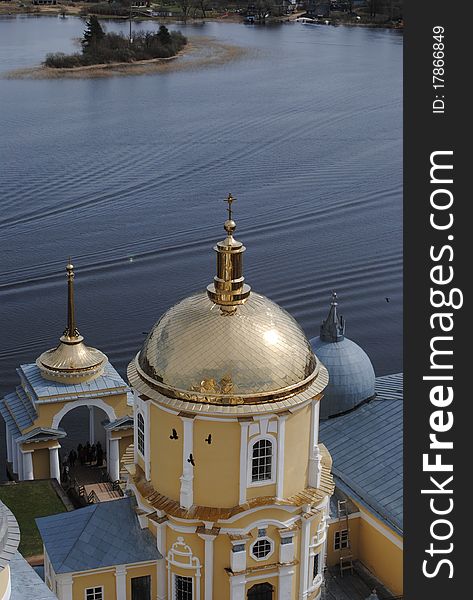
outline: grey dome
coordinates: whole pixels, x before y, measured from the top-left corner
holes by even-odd
[[[375,373],[371,362],[368,356],[361,347],[351,340],[345,337],[345,322],[337,313],[337,298],[334,292],[328,318],[322,323],[320,336],[310,340],[313,352],[327,369],[329,373],[329,383],[325,389],[323,398],[320,405],[320,418],[325,419],[353,409],[359,404],[375,395]]]

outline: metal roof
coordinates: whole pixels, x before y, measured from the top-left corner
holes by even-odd
[[[393,529],[402,535],[403,525],[403,373],[376,378],[376,396],[374,400],[360,406],[348,413],[320,423],[320,439],[327,447],[333,458],[333,472],[337,486],[349,496],[372,512]]]
[[[129,392],[129,387],[109,362],[105,367],[104,373],[98,377],[92,380],[79,383],[64,383],[47,380],[43,378],[39,369],[35,363],[20,365],[18,372],[23,383],[27,383],[36,401],[55,400],[74,399],[74,397],[95,396],[99,393],[103,396],[111,393],[120,394]]]
[[[81,572],[102,567],[156,560],[162,558],[156,546],[156,541],[149,530],[141,529],[130,497],[92,505],[77,510],[35,519],[55,573]]]
[[[11,593],[10,600],[57,600],[57,596],[48,588],[46,584],[22,556],[19,552],[16,552],[10,561],[11,583]]]

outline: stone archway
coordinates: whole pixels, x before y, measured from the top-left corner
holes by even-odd
[[[266,582],[252,586],[248,591],[247,600],[273,600],[274,596],[274,588],[270,583]]]
[[[54,416],[52,424],[52,428],[57,429],[59,428],[59,424],[63,417],[70,411],[78,407],[83,406],[92,406],[100,408],[106,413],[109,420],[111,422],[115,421],[117,418],[116,414],[113,408],[107,403],[100,399],[88,399],[86,400],[79,400],[67,403],[58,413]]]
[[[67,470],[71,469],[72,477],[80,484],[92,483],[96,481],[102,481],[106,471],[113,480],[117,479],[119,457],[118,453],[111,453],[109,436],[101,423],[108,418],[109,423],[117,420],[115,409],[101,399],[85,399],[67,403],[54,416],[52,424],[55,429],[64,429],[67,434],[61,441],[62,451],[60,451],[61,464],[66,464],[69,453],[72,449],[77,450],[78,444],[85,446],[88,442],[95,452],[94,459],[90,463],[86,458],[83,463],[78,458],[72,469],[70,464]],[[98,453],[97,445],[99,441],[101,449]],[[101,458],[100,462],[96,459]],[[67,473],[64,477],[68,477]]]

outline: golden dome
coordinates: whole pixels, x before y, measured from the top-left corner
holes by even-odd
[[[325,387],[327,380],[325,368],[318,362],[301,328],[292,316],[269,299],[252,291],[244,281],[242,266],[243,245],[232,237],[237,224],[231,219],[231,203],[234,199],[229,195],[229,218],[225,223],[226,239],[216,245],[217,259],[217,274],[206,292],[200,292],[183,300],[167,311],[151,330],[141,351],[129,366],[129,379],[143,393],[153,395],[155,391],[166,397],[192,402],[223,405],[254,404],[276,401],[303,393],[310,388],[314,397]]]
[[[201,395],[220,403],[235,403],[249,401],[267,401],[289,394],[312,380],[316,369],[316,359],[302,330],[295,320],[284,310],[264,296],[252,292],[244,304],[239,305],[230,313],[221,310],[219,306],[211,301],[204,291],[188,297],[167,311],[153,328],[134,364],[143,378],[158,387],[164,395],[189,398],[189,391],[196,401]]]
[[[108,359],[106,355],[94,348],[85,345],[75,323],[74,298],[74,288],[73,284],[74,276],[73,266],[70,262],[66,266],[68,281],[68,322],[67,327],[60,339],[59,345],[55,348],[43,352],[36,361],[37,365],[45,379],[68,383],[75,383],[90,380],[102,374]]]

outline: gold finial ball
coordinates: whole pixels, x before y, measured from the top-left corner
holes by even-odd
[[[74,267],[72,263],[70,257],[67,266],[66,264],[66,269],[68,276],[74,276]]]
[[[229,219],[225,221],[224,226],[225,231],[230,235],[234,232],[236,228],[236,224],[234,220],[230,219]]]

